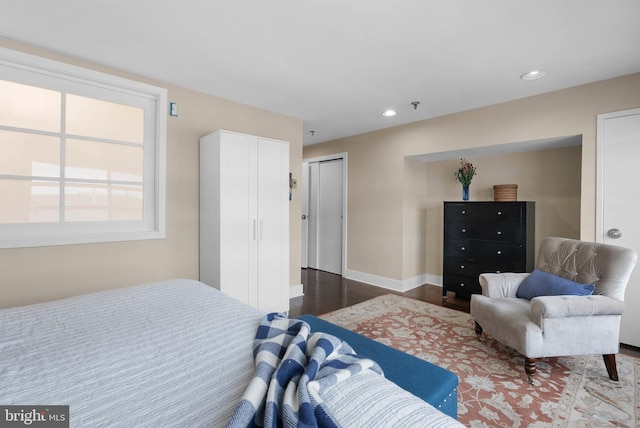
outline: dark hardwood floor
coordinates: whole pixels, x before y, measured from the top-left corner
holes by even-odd
[[[347,279],[337,275],[313,269],[302,269],[302,280],[304,296],[294,298],[290,300],[290,309],[289,316],[293,318],[305,314],[319,315],[343,308],[386,294],[396,294],[442,306],[442,287],[427,284],[403,293],[382,288]],[[455,294],[449,293],[446,306],[469,313],[469,299],[456,297]],[[640,348],[622,345],[619,353],[640,358]]]
[[[304,296],[291,299],[290,304],[290,317],[296,317],[303,314],[319,315],[356,304],[386,294],[396,294],[438,305],[442,305],[442,288],[430,285],[424,285],[404,293],[386,289],[347,279],[335,274],[313,269],[302,269],[302,280]],[[446,306],[469,312],[469,300],[456,298],[454,294],[450,294]]]

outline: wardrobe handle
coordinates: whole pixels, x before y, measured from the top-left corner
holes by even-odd
[[[256,240],[257,232],[256,227],[257,229],[257,220],[255,219],[253,219],[253,238],[254,242]]]

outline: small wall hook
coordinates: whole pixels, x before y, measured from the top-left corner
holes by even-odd
[[[412,104],[410,105],[413,105],[415,111],[420,103],[419,101],[414,101],[410,103]]]

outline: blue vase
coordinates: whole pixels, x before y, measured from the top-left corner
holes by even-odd
[[[464,186],[463,184],[462,191],[462,200],[464,201],[468,201],[469,199],[469,187],[468,185]]]

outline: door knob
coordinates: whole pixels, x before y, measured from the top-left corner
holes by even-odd
[[[622,232],[618,229],[616,228],[612,228],[607,231],[607,236],[612,239],[618,239],[622,236]]]
[[[303,214],[302,215],[301,217],[303,221],[304,220],[307,219],[307,215]]]

